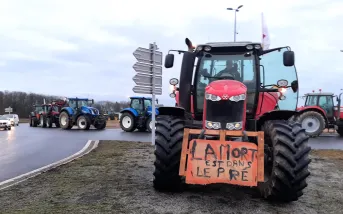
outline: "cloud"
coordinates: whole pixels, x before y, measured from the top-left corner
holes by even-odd
[[[261,13],[263,10],[271,37],[271,48],[281,46],[290,46],[295,53],[301,93],[309,92],[313,89],[317,88],[338,93],[342,70],[341,65],[343,54],[338,50],[343,49],[343,31],[340,26],[343,15],[339,8],[343,8],[343,2],[336,0],[299,1],[294,0],[284,1],[260,0],[231,1],[219,0],[215,2],[203,1],[184,1],[176,0],[172,3],[154,0],[142,1],[134,0],[118,1],[104,0],[100,1],[34,0],[29,1],[19,0],[3,0],[0,10],[0,56],[1,90],[20,90],[71,96],[89,96],[97,100],[120,100],[134,94],[132,90],[134,83],[132,79],[135,73],[132,67],[135,62],[133,51],[138,47],[148,47],[148,43],[155,42],[165,56],[169,49],[185,49],[184,38],[188,37],[198,44],[210,41],[233,41],[234,12],[226,10],[227,7],[233,7],[243,4],[243,8],[237,14],[237,40],[261,42]],[[179,77],[180,66],[182,55],[176,54],[174,68],[163,70],[163,95],[157,97],[167,105],[174,105],[173,99],[169,98],[169,78]]]

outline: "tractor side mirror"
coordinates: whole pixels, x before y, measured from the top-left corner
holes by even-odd
[[[167,54],[165,58],[165,62],[164,64],[165,68],[169,68],[173,67],[174,59],[174,54]]]
[[[294,52],[292,51],[285,51],[283,54],[283,62],[284,66],[291,67],[289,66],[294,66],[295,59],[294,54]]]
[[[291,87],[294,93],[298,91],[298,81],[296,80],[291,83]]]

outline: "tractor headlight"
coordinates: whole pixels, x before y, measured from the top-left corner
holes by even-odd
[[[207,100],[216,101],[220,101],[221,99],[219,96],[207,93],[205,93],[205,99]]]
[[[253,45],[248,45],[245,47],[249,50],[252,50],[253,49]]]
[[[196,49],[197,51],[201,51],[203,47],[202,46],[198,46]]]
[[[241,130],[242,128],[242,122],[235,122],[231,123],[227,123],[226,125],[226,128],[230,130]]]
[[[255,49],[260,49],[261,47],[261,45],[257,45],[259,44],[255,45],[254,46]]]
[[[210,46],[205,46],[204,50],[208,52],[212,49],[211,48]]]
[[[207,121],[206,119],[205,124],[206,128],[211,129],[220,129],[221,127],[221,126],[220,122],[215,122]]]
[[[237,102],[243,100],[247,99],[246,98],[246,95],[245,94],[241,94],[239,95],[230,97],[229,100]]]

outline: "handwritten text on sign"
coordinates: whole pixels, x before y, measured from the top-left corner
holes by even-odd
[[[227,183],[245,186],[257,186],[257,145],[245,142],[229,141],[222,142],[214,140],[205,140],[197,139],[191,141],[190,144],[188,158],[187,162],[186,183],[193,184]]]

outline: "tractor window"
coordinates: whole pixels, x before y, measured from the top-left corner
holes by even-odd
[[[297,76],[295,66],[287,67],[283,65],[283,54],[288,48],[284,48],[279,51],[274,51],[261,56],[260,64],[264,66],[264,81],[262,77],[260,82],[264,85],[269,85],[274,84],[276,85],[278,80],[284,79],[288,81],[289,87],[293,81],[297,80]],[[278,101],[278,106],[280,110],[295,110],[297,106],[298,91],[294,93],[290,87],[282,94],[286,97],[286,99]],[[261,69],[262,74],[263,69]]]
[[[318,96],[307,96],[307,97],[306,101],[305,106],[317,106]]]
[[[232,55],[218,55],[212,54],[212,57],[205,57],[201,58],[199,66],[198,73],[195,80],[196,94],[197,94],[195,107],[198,112],[202,112],[203,108],[205,87],[210,83],[216,80],[222,79],[225,76],[231,76],[235,79],[243,83],[247,86],[248,90],[248,95],[247,112],[251,111],[254,103],[254,97],[256,86],[255,71],[254,60],[254,56]]]
[[[145,108],[149,106],[152,106],[152,101],[150,100],[145,99],[144,102],[144,104]]]

